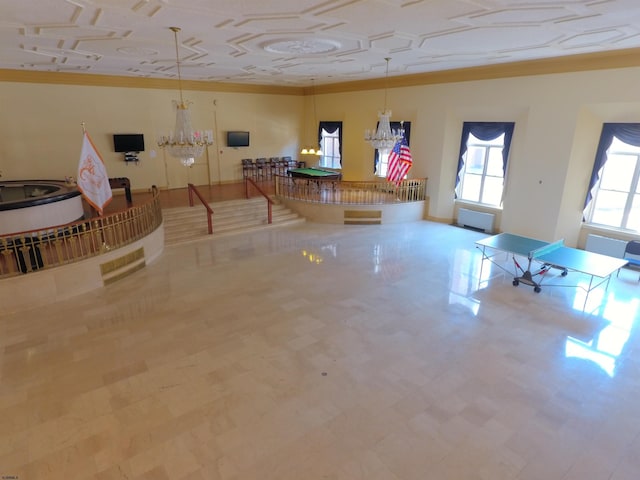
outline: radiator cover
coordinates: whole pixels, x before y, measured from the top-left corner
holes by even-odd
[[[588,234],[586,239],[585,250],[592,252],[619,258],[623,258],[627,242],[622,240],[612,238],[593,234]]]
[[[457,225],[465,227],[469,227],[489,233],[493,232],[494,227],[495,215],[491,213],[481,212],[463,208],[458,209],[458,216]]]

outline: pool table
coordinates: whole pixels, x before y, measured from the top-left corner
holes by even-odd
[[[332,171],[315,168],[294,168],[287,171],[289,175],[294,178],[300,178],[322,180],[339,180],[341,177],[341,173],[339,172]]]

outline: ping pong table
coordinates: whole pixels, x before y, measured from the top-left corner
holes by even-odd
[[[511,272],[493,258],[502,252],[512,256],[515,272],[512,284],[516,286],[522,283],[533,287],[535,292],[539,294],[546,273],[553,268],[561,270],[561,276],[565,276],[571,271],[584,274],[590,278],[588,288],[581,285],[550,284],[546,286],[568,286],[584,288],[588,294],[594,289],[606,282],[606,289],[612,274],[628,263],[627,260],[608,256],[565,246],[563,240],[549,242],[507,233],[503,233],[476,241],[476,247],[482,251],[482,263],[487,259],[504,271]],[[522,267],[518,261],[517,256],[526,259],[526,267]]]

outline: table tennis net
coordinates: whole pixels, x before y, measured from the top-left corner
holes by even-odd
[[[557,241],[538,248],[533,250],[529,253],[529,258],[534,258],[539,257],[552,251],[564,246],[564,241],[565,240],[561,239]]]

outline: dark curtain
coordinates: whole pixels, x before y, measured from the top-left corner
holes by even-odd
[[[411,125],[410,121],[399,122],[394,121],[390,121],[390,127],[392,131],[397,130],[404,128],[404,135],[407,141],[407,145],[410,146]],[[379,152],[376,148],[374,154],[374,175],[377,170],[377,165],[379,161]],[[376,125],[376,132],[378,127],[379,121]]]
[[[462,132],[460,146],[460,150],[455,188],[456,190],[461,180],[460,175],[464,166],[464,156],[467,150],[467,144],[470,134],[483,141],[490,141],[504,134],[504,147],[502,152],[503,162],[503,178],[506,178],[507,164],[509,151],[515,125],[515,122],[464,122]]]
[[[595,158],[594,165],[584,205],[586,211],[592,199],[592,190],[599,182],[602,169],[607,159],[607,152],[615,137],[628,144],[635,146],[640,146],[640,123],[604,123]]]
[[[324,130],[331,134],[338,130],[339,147],[340,159],[342,165],[342,139],[343,135],[342,122],[340,121],[320,121],[318,128],[318,145],[321,145],[322,137],[322,131]]]

